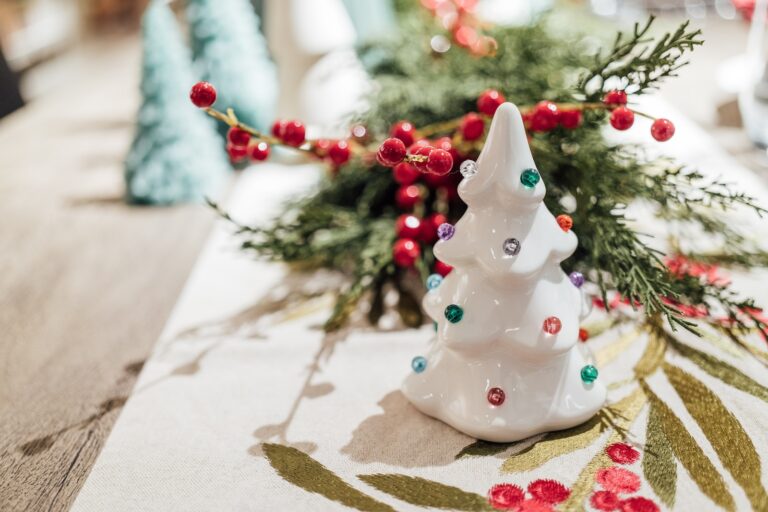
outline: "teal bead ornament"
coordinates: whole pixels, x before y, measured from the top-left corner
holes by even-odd
[[[439,274],[432,274],[427,278],[426,285],[428,290],[433,290],[437,288],[443,282],[443,277]]]
[[[536,169],[529,168],[524,170],[521,174],[520,179],[521,182],[526,188],[531,189],[535,187],[540,180],[540,175]]]
[[[422,356],[417,356],[412,359],[411,364],[412,368],[415,373],[422,373],[426,369],[427,365],[427,359]]]
[[[587,365],[582,368],[581,373],[581,379],[586,383],[590,383],[594,382],[597,378],[599,373],[596,367],[592,365]]]
[[[463,317],[463,309],[459,306],[455,304],[451,304],[446,307],[444,314],[446,319],[450,322],[454,324],[460,322]]]

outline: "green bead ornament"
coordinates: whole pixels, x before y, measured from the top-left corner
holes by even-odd
[[[594,382],[597,378],[599,373],[596,367],[592,365],[587,365],[582,368],[581,373],[581,379],[586,383],[590,383]]]
[[[527,188],[532,189],[537,185],[540,180],[540,175],[536,169],[525,169],[521,174],[520,180],[523,185]]]
[[[455,304],[450,304],[452,305],[447,306],[444,313],[447,320],[452,323],[456,323],[460,322],[463,317],[463,309],[459,306]]]

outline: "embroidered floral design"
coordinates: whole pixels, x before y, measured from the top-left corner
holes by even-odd
[[[613,462],[620,464],[631,464],[639,460],[640,456],[640,452],[630,445],[625,443],[618,442],[610,445],[606,448],[606,452]]]
[[[517,512],[554,512],[553,505],[565,501],[570,495],[571,491],[561,483],[550,479],[539,479],[528,484],[527,491],[530,497],[526,498],[526,494],[521,487],[514,484],[504,483],[495,485],[488,491],[488,503],[497,510],[511,510]]]
[[[603,468],[597,471],[596,477],[596,481],[605,489],[618,494],[627,494],[635,492],[640,489],[640,477],[632,471],[614,466],[615,467]]]

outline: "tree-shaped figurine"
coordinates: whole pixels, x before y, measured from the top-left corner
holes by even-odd
[[[437,258],[455,268],[442,282],[439,275],[430,276],[424,304],[426,312],[437,322],[437,338],[426,355],[413,358],[412,371],[404,383],[403,392],[418,409],[449,424],[468,435],[488,441],[507,442],[518,440],[538,433],[572,427],[589,419],[603,406],[607,390],[597,377],[597,369],[588,363],[578,346],[579,322],[590,310],[581,289],[583,277],[577,273],[566,275],[559,264],[578,247],[568,216],[554,217],[543,202],[546,190],[533,161],[520,112],[512,103],[505,103],[497,110],[484,148],[477,162],[464,162],[459,194],[469,208],[456,225],[442,224],[434,251]]]
[[[214,126],[210,119],[189,104],[188,91],[194,80],[191,68],[191,58],[184,44],[175,18],[165,0],[153,0],[145,12],[142,23],[143,45],[143,64],[141,85],[142,101],[138,115],[136,132],[125,163],[125,177],[128,200],[135,203],[152,204],[168,204],[185,201],[201,201],[216,185],[229,169],[226,155],[218,143]]]

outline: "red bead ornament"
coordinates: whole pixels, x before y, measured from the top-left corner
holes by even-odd
[[[497,90],[490,89],[482,93],[477,100],[477,108],[482,113],[489,116],[493,116],[500,105],[505,102],[505,97]]]
[[[656,140],[661,142],[669,140],[674,135],[675,131],[675,127],[673,123],[667,119],[660,118],[654,121],[651,127],[651,131],[652,137]]]
[[[282,139],[285,144],[296,147],[300,146],[305,141],[306,129],[302,122],[294,121],[286,122],[282,130]]]
[[[394,243],[393,250],[393,260],[397,266],[404,268],[412,267],[420,256],[421,252],[419,245],[414,240],[407,238],[401,238]]]
[[[416,182],[421,174],[416,168],[409,163],[405,162],[402,162],[393,167],[393,178],[396,183],[403,185],[410,185]]]
[[[194,84],[190,91],[190,99],[195,106],[199,108],[206,108],[210,107],[216,102],[217,92],[213,85],[207,82],[199,82]]]
[[[608,92],[604,95],[603,102],[608,105],[627,105],[627,95],[625,91],[619,90],[613,90]]]
[[[448,275],[453,269],[452,266],[439,260],[436,260],[434,266],[434,271],[444,277]]]
[[[561,328],[562,328],[562,324],[559,318],[554,316],[550,316],[545,319],[543,323],[543,329],[546,333],[551,335],[555,335],[560,332]]]
[[[525,493],[522,488],[516,485],[507,483],[494,485],[488,492],[488,501],[491,506],[500,510],[515,510],[525,498]]]
[[[396,202],[399,207],[404,210],[409,210],[415,206],[421,199],[421,189],[416,185],[411,185],[407,186],[403,185],[396,192]]]
[[[453,159],[450,153],[442,149],[433,148],[429,154],[426,166],[428,172],[442,176],[450,173],[453,166]]]
[[[400,121],[391,127],[390,135],[395,138],[399,139],[403,142],[406,147],[412,145],[415,139],[415,128],[410,122],[406,121]]]
[[[628,129],[634,124],[634,112],[626,107],[618,107],[612,111],[610,118],[610,123],[615,129],[623,131]]]
[[[246,157],[248,153],[248,148],[244,146],[236,146],[228,143],[226,147],[227,152],[231,161],[235,163],[242,161]]]
[[[351,156],[351,150],[347,141],[345,140],[340,140],[331,145],[328,154],[331,160],[336,166],[340,166],[348,162]]]
[[[618,442],[610,445],[606,448],[606,453],[608,454],[612,461],[618,464],[631,464],[639,460],[640,456],[640,452],[629,444]]]
[[[589,334],[587,330],[583,328],[580,328],[579,331],[578,336],[580,341],[582,342],[586,342],[589,338]]]
[[[582,111],[578,109],[573,109],[569,110],[561,110],[559,113],[559,120],[560,124],[563,128],[570,129],[574,129],[578,127],[582,122]]]
[[[565,214],[561,214],[556,217],[556,220],[561,229],[565,232],[570,231],[573,226],[573,221],[570,216]]]
[[[473,141],[481,138],[484,132],[485,122],[477,113],[472,112],[465,115],[462,120],[460,126],[460,130],[463,138],[468,141]]]
[[[408,214],[403,214],[398,217],[395,223],[395,230],[398,238],[408,238],[415,239],[419,238],[421,232],[422,222],[418,217]]]
[[[251,144],[248,148],[248,152],[251,159],[255,161],[263,161],[267,159],[270,153],[270,147],[266,141],[260,141],[255,144]]]
[[[248,132],[238,127],[231,127],[227,133],[227,139],[229,143],[235,146],[247,146],[250,140],[251,136]]]
[[[489,403],[493,406],[499,406],[503,404],[505,400],[505,393],[500,387],[494,387],[488,390],[487,399]]]
[[[380,164],[386,166],[393,166],[401,162],[406,157],[406,146],[403,141],[397,138],[387,138],[379,147],[377,154],[377,159]]]
[[[571,492],[568,488],[556,480],[548,479],[539,479],[530,483],[527,489],[530,494],[534,498],[549,504],[556,504],[564,501],[570,496]]]
[[[427,165],[429,161],[429,157],[432,152],[435,148],[427,145],[421,145],[410,151],[412,155],[417,156],[423,156],[427,158],[422,161],[413,161],[412,163],[420,172],[425,173],[429,172],[427,168]]]
[[[273,124],[271,128],[271,134],[277,138],[282,139],[287,122],[283,120],[276,120]]]
[[[590,501],[591,505],[596,509],[600,511],[609,512],[617,510],[620,505],[621,501],[617,495],[610,491],[597,491],[591,496]]]
[[[422,220],[419,238],[422,242],[430,244],[430,243],[434,243],[438,240],[437,230],[440,225],[447,222],[447,218],[445,215],[438,213],[433,213]]]
[[[540,101],[535,107],[532,113],[530,121],[531,129],[538,132],[545,132],[550,131],[556,128],[558,124],[559,112],[557,105],[549,101]]]

